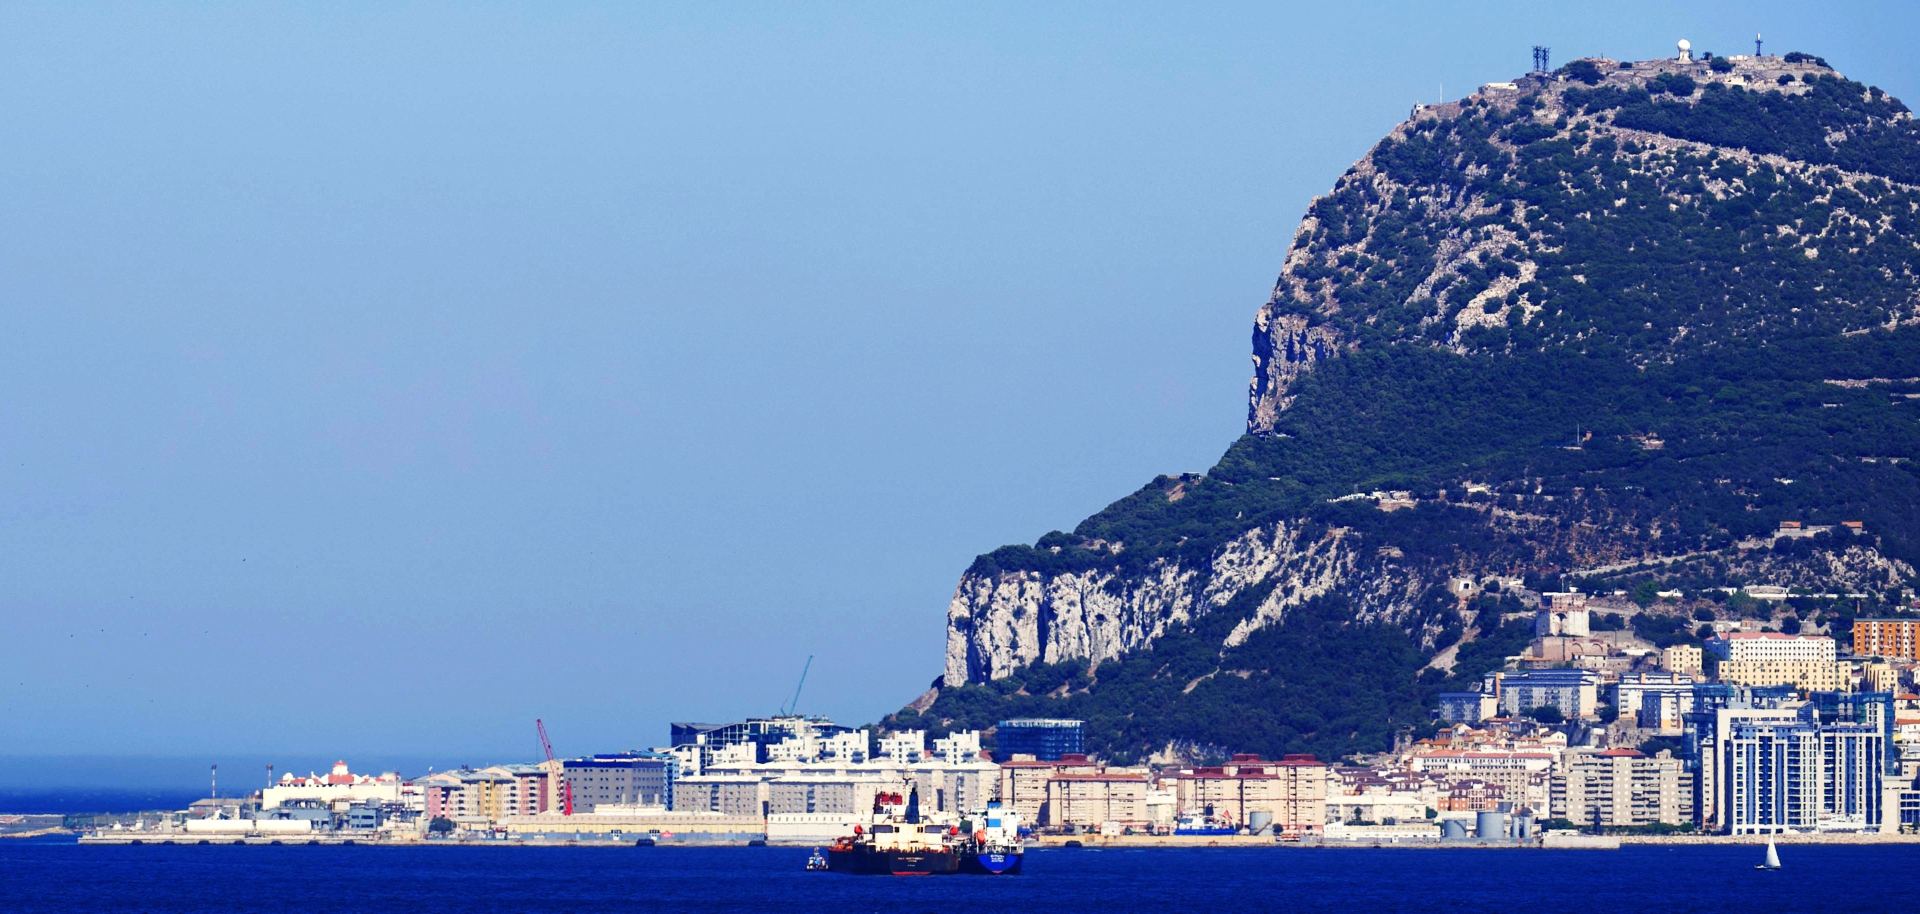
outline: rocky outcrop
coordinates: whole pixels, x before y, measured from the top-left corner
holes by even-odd
[[[1402,618],[1410,611],[1432,577],[1390,562],[1345,528],[1309,530],[1298,524],[1282,522],[1249,530],[1194,567],[1157,560],[1146,574],[1125,574],[1109,568],[1069,572],[1009,571],[969,572],[961,581],[948,608],[946,685],[993,680],[1033,663],[1085,660],[1097,664],[1153,642],[1169,629],[1215,611],[1258,588],[1267,591],[1250,615],[1235,626],[1222,645],[1231,648],[1311,598],[1339,592],[1351,597],[1361,617]]]
[[[1274,314],[1271,309],[1263,309],[1257,316],[1252,340],[1253,346],[1254,377],[1249,392],[1249,430],[1264,431],[1270,429],[1274,420],[1291,402],[1290,390],[1295,379],[1317,363],[1335,356],[1339,350],[1339,334],[1330,327],[1313,325],[1303,316]]]
[[[1150,643],[1170,627],[1193,617],[1195,570],[1159,561],[1148,574],[1127,577],[1106,569],[1054,574],[1032,571],[969,573],[963,577],[949,605],[946,685],[996,679],[1031,663],[1083,659],[1097,663]]]

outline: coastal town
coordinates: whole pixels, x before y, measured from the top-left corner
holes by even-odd
[[[996,803],[1016,812],[1037,844],[1209,844],[1613,847],[1624,841],[1895,840],[1920,833],[1920,616],[1850,619],[1844,630],[1817,631],[1822,616],[1798,614],[1806,595],[1755,587],[1739,595],[1750,610],[1733,620],[1698,611],[1695,630],[1664,639],[1634,614],[1673,619],[1682,595],[1664,593],[1646,606],[1623,593],[1534,592],[1508,580],[1508,595],[1522,595],[1534,637],[1472,690],[1438,693],[1430,727],[1404,733],[1390,751],[1347,759],[1226,752],[1215,758],[1167,758],[1124,766],[1088,753],[1082,720],[1008,719],[984,732],[858,729],[816,716],[785,714],[721,724],[674,723],[661,746],[428,772],[356,772],[342,759],[323,772],[271,774],[262,786],[208,797],[181,811],[68,819],[88,843],[319,843],[818,844],[846,834],[869,817],[875,797],[913,793],[929,816],[962,817]],[[1502,583],[1461,581],[1461,598]]]

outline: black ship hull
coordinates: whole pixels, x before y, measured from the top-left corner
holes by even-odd
[[[941,875],[960,872],[961,855],[952,849],[898,850],[879,850],[860,845],[845,849],[836,849],[828,854],[828,871],[861,875]]]

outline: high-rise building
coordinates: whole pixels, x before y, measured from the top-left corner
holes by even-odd
[[[1083,721],[1067,719],[1016,719],[1001,721],[996,728],[996,758],[1005,761],[1021,756],[1029,756],[1038,761],[1056,761],[1064,756],[1083,754]]]
[[[1887,760],[1885,735],[1877,726],[1861,723],[1822,723],[1818,728],[1821,752],[1822,793],[1818,829],[1824,831],[1878,832],[1884,815],[1882,805]]]
[[[1726,728],[1727,738],[1723,751],[1726,804],[1726,830],[1733,835],[1812,831],[1818,826],[1822,802],[1820,733],[1818,727],[1798,713],[1787,719],[1743,717],[1732,720]],[[1723,716],[1740,712],[1722,711]]]
[[[1868,726],[1881,732],[1888,763],[1898,763],[1899,746],[1894,740],[1895,717],[1893,693],[1880,691],[1850,692],[1832,691],[1809,692],[1808,701],[1819,713],[1822,723],[1854,723]]]
[[[1715,757],[1724,815],[1719,827],[1730,834],[1763,834],[1783,832],[1876,832],[1882,829],[1889,785],[1886,729],[1871,719],[1880,702],[1840,702],[1839,707],[1857,719],[1825,719],[1818,705],[1810,702],[1794,708],[1756,709],[1723,709],[1718,712],[1719,749]]]
[[[1694,685],[1694,711],[1684,715],[1686,754],[1694,776],[1693,803],[1694,822],[1705,830],[1720,831],[1726,828],[1726,800],[1723,750],[1733,721],[1745,718],[1792,720],[1797,712],[1787,706],[1797,694],[1792,686],[1757,688],[1711,683]]]

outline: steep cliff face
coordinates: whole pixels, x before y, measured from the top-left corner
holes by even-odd
[[[1282,522],[1244,532],[1199,563],[1187,564],[1175,559],[1155,559],[1144,572],[1126,573],[1112,567],[1057,573],[1032,570],[965,574],[948,609],[949,650],[944,681],[953,685],[1000,678],[1031,664],[1083,659],[1096,664],[1153,642],[1170,629],[1225,606],[1257,585],[1274,585],[1274,591],[1260,602],[1257,612],[1230,635],[1226,643],[1237,646],[1256,627],[1281,616],[1286,608],[1350,585],[1359,562],[1345,530],[1336,528],[1304,533],[1300,525]],[[1372,614],[1398,618],[1409,608],[1405,593],[1370,595],[1361,603]]]
[[[1254,376],[1249,397],[1249,429],[1254,430],[1270,429],[1278,414],[1290,404],[1289,391],[1297,378],[1315,364],[1335,356],[1339,349],[1338,332],[1329,326],[1310,324],[1308,318],[1299,315],[1277,314],[1263,308],[1256,318],[1253,346]]]
[[[1291,614],[1310,608],[1319,640],[1397,629],[1424,658],[1473,630],[1449,581],[1578,576],[1597,587],[1657,578],[1668,586],[1833,585],[1891,595],[1909,584],[1920,547],[1920,474],[1902,456],[1920,446],[1920,382],[1911,380],[1920,340],[1920,130],[1899,101],[1836,75],[1815,57],[1710,62],[1589,60],[1415,111],[1310,206],[1254,328],[1247,434],[1204,476],[1162,477],[1068,532],[981,556],[963,577],[949,606],[945,688],[1000,681],[1030,668],[1083,664],[1092,680],[1062,685],[1061,700],[1100,687],[1103,667],[1177,641],[1181,670],[1213,663],[1251,687],[1274,680],[1270,652]],[[1869,534],[1799,552],[1774,549],[1772,524],[1800,519],[1866,519]],[[1129,713],[1136,740],[1162,734]]]

